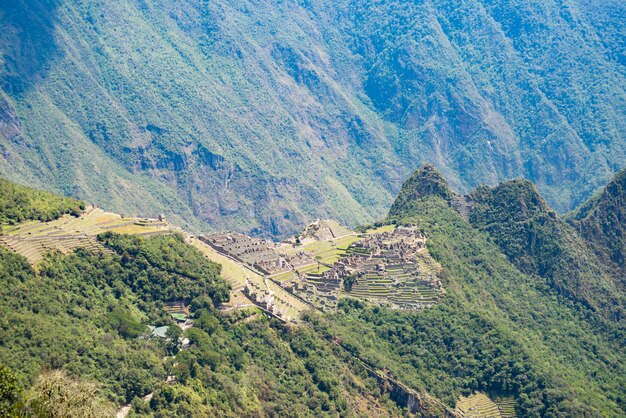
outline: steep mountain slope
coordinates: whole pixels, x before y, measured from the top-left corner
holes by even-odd
[[[348,353],[332,346],[308,327],[288,328],[279,322],[268,320],[255,307],[224,314],[216,308],[228,299],[229,287],[220,276],[220,266],[209,261],[179,234],[142,237],[107,232],[98,236],[106,251],[95,252],[80,248],[70,253],[51,252],[34,268],[25,259],[0,245],[0,410],[5,416],[61,416],[65,417],[110,416],[115,406],[130,404],[134,416],[240,417],[301,416],[361,416],[365,413],[383,416],[403,416],[403,409],[382,395],[387,390],[362,367],[352,362]],[[194,318],[193,327],[181,331],[164,305],[184,305]],[[44,193],[52,211],[62,198]],[[160,336],[149,330],[148,325],[166,328],[165,335]],[[84,391],[75,398],[69,398],[74,384]],[[39,217],[25,205],[22,212],[31,218]],[[33,192],[32,201],[41,193],[20,187],[21,194]],[[428,415],[434,416],[423,403],[420,408]],[[88,407],[95,407],[100,413],[86,412]],[[5,415],[5,411],[20,411],[18,415]],[[0,220],[6,215],[0,206]]]
[[[415,224],[426,234],[429,252],[443,266],[444,298],[430,309],[403,312],[350,299],[341,300],[337,312],[304,314],[305,326],[289,326],[263,317],[255,308],[224,312],[216,309],[228,296],[228,285],[221,279],[219,266],[210,262],[180,235],[162,235],[145,238],[107,232],[98,238],[107,251],[78,250],[70,254],[50,253],[33,269],[24,259],[0,246],[0,312],[0,361],[13,369],[21,386],[29,388],[23,398],[29,404],[39,389],[31,384],[42,368],[63,369],[72,376],[99,381],[99,398],[118,405],[129,402],[138,416],[182,415],[187,416],[407,416],[409,404],[424,416],[450,416],[458,398],[479,390],[495,398],[507,397],[520,417],[622,416],[626,410],[624,391],[626,374],[624,333],[599,321],[592,305],[580,304],[554,291],[549,281],[535,273],[538,265],[533,251],[519,254],[526,262],[519,268],[502,253],[511,246],[502,244],[497,231],[508,226],[515,238],[518,215],[503,218],[499,228],[486,232],[469,223],[453,209],[456,197],[438,172],[428,166],[417,171],[400,194],[389,222]],[[485,220],[491,207],[515,211],[528,202],[529,221],[544,219],[545,203],[527,183],[516,181],[476,194],[473,211],[483,210]],[[163,306],[171,303],[187,305],[195,319],[193,327],[181,333]],[[145,325],[166,325],[171,328],[163,339],[151,336]],[[415,393],[419,402],[396,403],[399,394]],[[189,339],[189,345],[181,345],[182,335]],[[48,199],[52,206],[64,199]],[[7,375],[0,366],[0,379]],[[149,394],[149,402],[140,399]]]
[[[590,243],[590,248],[594,250],[604,265],[610,266],[615,276],[622,286],[626,286],[626,169],[619,172],[607,186],[596,196],[584,204],[575,212],[568,219],[586,241]]]
[[[434,258],[444,267],[446,274],[444,285],[449,293],[442,304],[420,315],[404,317],[388,312],[382,316],[367,309],[346,307],[335,324],[336,332],[363,354],[411,382],[416,379],[431,393],[444,399],[472,390],[513,394],[518,400],[518,411],[523,416],[623,416],[625,409],[623,382],[625,349],[622,312],[623,291],[615,287],[579,241],[566,239],[573,230],[555,215],[528,182],[515,181],[493,188],[480,188],[471,196],[476,198],[470,224],[455,211],[450,202],[442,199],[439,192],[430,195],[408,190],[401,191],[400,197],[414,194],[416,198],[407,204],[395,204],[390,221],[419,224],[429,238],[429,248]],[[551,277],[570,290],[573,297],[563,296],[564,291],[555,291]],[[600,293],[603,289],[585,288],[595,282],[612,287],[607,295]],[[602,314],[618,312],[606,322],[598,314],[597,305],[606,310]],[[617,297],[618,306],[601,306],[610,297]],[[363,337],[358,336],[360,326],[369,326],[373,329]],[[414,180],[429,169],[422,168],[413,176]],[[416,187],[415,181],[407,182],[406,187]],[[579,303],[585,297],[594,303]],[[442,176],[431,173],[430,178]],[[429,187],[417,186],[422,191]]]
[[[389,216],[398,216],[402,213],[407,211],[411,205],[418,203],[420,199],[430,196],[438,196],[448,203],[452,202],[454,193],[450,190],[447,182],[436,168],[429,164],[425,164],[418,169],[412,176],[403,183],[402,187],[392,205],[389,211]]]
[[[155,215],[160,212],[196,230],[211,225],[282,236],[294,231],[313,217],[332,217],[352,225],[380,217],[416,161],[433,160],[459,191],[521,175],[533,180],[554,207],[567,211],[585,199],[626,162],[625,133],[624,4],[618,1],[516,3],[484,0],[414,2],[328,1],[294,3],[265,0],[195,2],[162,0],[105,2],[21,0],[0,3],[0,175],[85,199],[117,212]]]
[[[548,206],[531,183],[523,180],[513,180],[494,187],[480,187],[470,194],[474,204],[470,217],[472,225],[490,235],[501,250],[520,270],[528,274],[534,274],[548,279],[550,285],[560,294],[591,307],[618,324],[626,318],[626,295],[591,249],[596,245],[586,239],[587,235],[579,234],[553,211]],[[613,206],[613,214],[618,217],[623,208]]]

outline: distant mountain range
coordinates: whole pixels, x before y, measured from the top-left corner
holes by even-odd
[[[354,225],[382,217],[402,182],[421,162],[432,161],[459,191],[466,192],[480,184],[520,177],[531,179],[554,208],[562,213],[582,203],[626,163],[625,3],[617,0],[574,1],[562,3],[480,0],[422,2],[334,0],[292,2],[251,0],[247,1],[134,0],[122,2],[15,0],[0,3],[0,174],[12,180],[82,198],[110,210],[156,216],[160,211],[190,229],[236,229],[263,235],[286,236],[316,217],[333,218]]]

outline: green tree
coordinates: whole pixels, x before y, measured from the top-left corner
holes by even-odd
[[[7,367],[1,364],[0,365],[0,416],[5,417],[14,417],[18,415],[20,395],[21,393],[21,389],[13,372]]]

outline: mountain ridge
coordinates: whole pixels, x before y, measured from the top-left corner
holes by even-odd
[[[598,195],[590,199],[572,214],[560,216],[550,208],[532,182],[521,179],[511,180],[492,187],[482,185],[464,197],[452,192],[444,178],[430,164],[419,168],[404,185],[389,213],[389,217],[398,217],[410,210],[415,201],[430,196],[437,196],[443,199],[473,227],[489,234],[500,249],[520,271],[530,275],[534,274],[545,278],[558,293],[598,310],[605,317],[619,324],[624,318],[624,305],[623,282],[615,270],[624,266],[620,253],[623,235],[620,219],[624,209],[624,192],[623,186],[626,170],[620,171]],[[611,250],[615,251],[616,261],[611,260]]]

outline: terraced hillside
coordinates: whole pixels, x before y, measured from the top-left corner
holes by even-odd
[[[373,303],[385,305],[400,309],[417,309],[434,305],[441,296],[441,289],[433,286],[431,282],[436,281],[441,268],[427,253],[421,253],[414,263],[396,265],[388,267],[386,272],[366,274],[353,284],[350,291],[344,291],[345,295],[366,300]]]
[[[492,398],[482,392],[478,392],[466,397],[463,396],[457,401],[456,410],[462,417],[469,418],[515,418],[518,416],[515,410],[516,400],[511,397],[496,397]]]
[[[308,242],[302,245],[283,246],[281,250],[287,252],[302,252],[318,261],[317,265],[295,270],[294,275],[283,280],[295,292],[314,305],[324,310],[335,310],[340,298],[346,296],[357,298],[379,305],[399,309],[418,309],[434,305],[443,292],[438,279],[440,267],[430,256],[425,247],[425,238],[418,235],[411,237],[416,231],[409,228],[396,228],[392,225],[385,225],[358,235],[347,235],[338,239]],[[403,247],[407,242],[417,237],[416,247]]]
[[[514,397],[496,397],[492,400],[497,404],[500,414],[504,418],[514,418],[518,416],[515,409],[517,403]]]
[[[27,258],[31,263],[36,264],[46,252],[56,250],[67,253],[79,247],[86,248],[94,252],[109,251],[96,240],[97,235],[107,231],[126,234],[143,235],[170,233],[177,229],[164,221],[156,219],[127,217],[107,212],[95,207],[88,207],[83,213],[78,216],[65,215],[53,220],[45,222],[37,221],[29,221],[11,226],[6,226],[0,238],[0,242],[13,251]]]
[[[501,418],[502,415],[498,404],[491,399],[486,394],[478,392],[468,397],[461,397],[457,403],[457,410],[464,418]]]
[[[0,242],[13,251],[24,256],[33,264],[38,263],[46,252],[57,250],[67,254],[77,248],[84,248],[96,253],[110,251],[97,240],[98,234],[109,231],[123,234],[144,235],[170,233],[175,231],[184,233],[188,242],[197,248],[210,260],[222,264],[222,274],[231,287],[231,301],[222,307],[227,310],[255,305],[286,322],[298,322],[303,312],[316,309],[335,310],[340,297],[348,296],[399,309],[414,309],[433,305],[440,295],[440,290],[432,286],[436,282],[437,266],[423,247],[415,251],[415,257],[407,263],[390,263],[388,271],[377,271],[376,265],[390,261],[380,254],[369,254],[370,247],[361,245],[377,236],[381,244],[396,232],[393,226],[385,226],[360,235],[333,220],[318,220],[307,226],[299,236],[279,244],[231,232],[196,238],[160,219],[126,217],[91,206],[77,216],[67,214],[45,222],[32,220],[13,225],[5,225]],[[364,266],[357,267],[358,277],[349,289],[344,285],[346,270],[342,266],[353,260]]]

